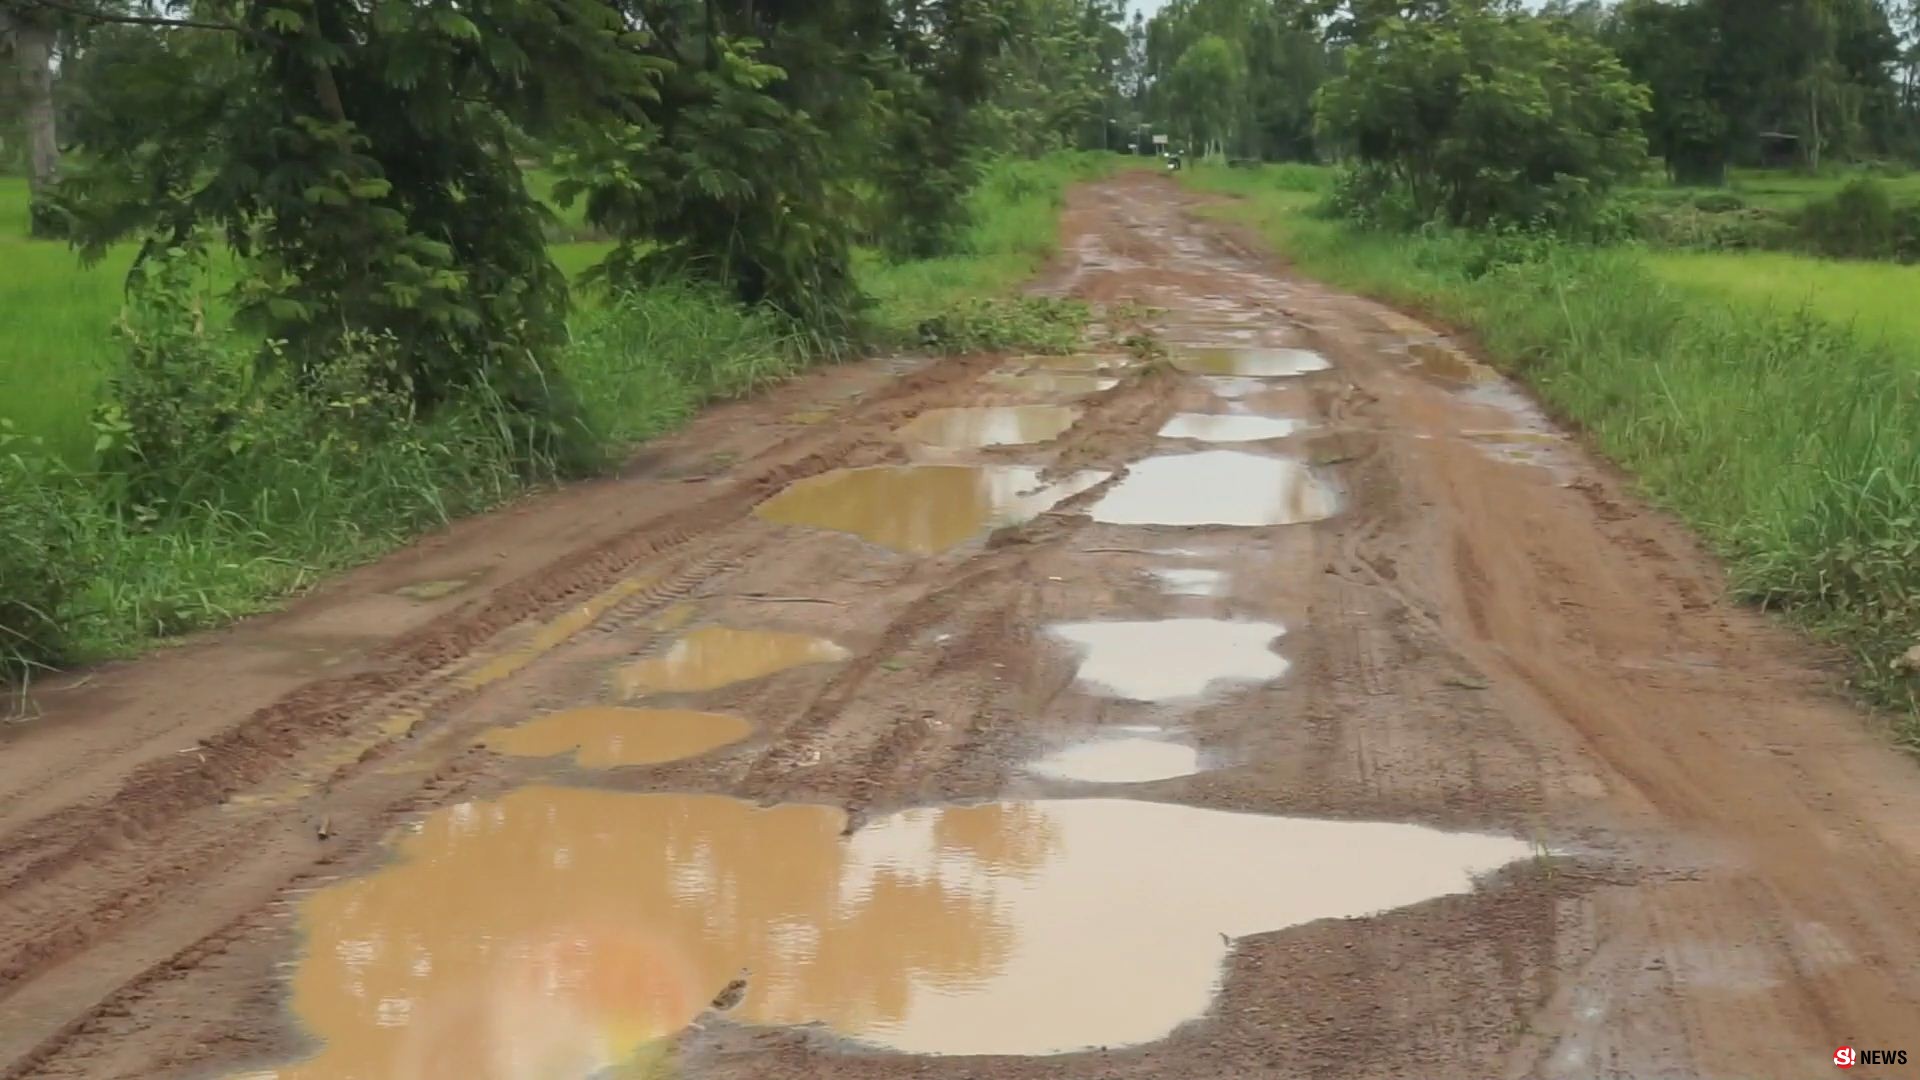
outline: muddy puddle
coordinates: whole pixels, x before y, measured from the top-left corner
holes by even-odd
[[[1144,783],[1190,775],[1200,771],[1200,758],[1197,749],[1181,743],[1145,735],[1095,739],[1065,748],[1031,763],[1026,769],[1033,774],[1053,779],[1110,784]]]
[[[1023,358],[1021,362],[1031,368],[1054,372],[1080,372],[1085,373],[1117,370],[1131,366],[1134,362],[1131,356],[1115,354],[1070,354],[1057,356],[1041,355]]]
[[[1296,376],[1329,369],[1330,364],[1324,356],[1311,350],[1292,348],[1227,348],[1188,348],[1175,350],[1171,358],[1174,365],[1184,371],[1198,375],[1267,378]]]
[[[1216,596],[1224,594],[1226,577],[1223,571],[1201,568],[1159,568],[1148,571],[1159,583],[1163,591],[1171,595],[1188,596]]]
[[[850,533],[877,544],[911,554],[932,554],[947,550],[996,527],[1024,522],[1052,508],[1055,504],[1104,480],[1106,473],[1083,472],[1054,483],[1042,483],[1037,469],[1006,466],[914,465],[838,470],[797,482],[760,505],[757,515],[779,524],[814,527]]]
[[[1043,396],[1057,396],[1078,397],[1106,391],[1118,385],[1119,379],[1093,374],[1031,371],[1022,373],[996,372],[985,376],[983,381],[990,386],[1001,389]]]
[[[633,662],[620,669],[615,680],[622,692],[631,698],[651,693],[700,692],[755,679],[805,665],[836,662],[851,654],[833,641],[801,634],[706,626],[677,639],[662,655]]]
[[[1412,371],[1434,380],[1451,383],[1479,383],[1498,378],[1493,371],[1471,359],[1466,353],[1452,346],[1436,342],[1415,342],[1406,347]]]
[[[732,715],[683,710],[666,710],[608,707],[586,707],[553,713],[515,726],[495,728],[483,735],[486,746],[512,756],[543,757],[570,755],[581,768],[600,769],[663,763],[696,756],[744,739],[752,729],[746,720]]]
[[[1127,525],[1201,526],[1212,525],[1249,527],[1313,522],[1333,515],[1340,504],[1334,491],[1316,477],[1305,463],[1291,458],[1224,450],[1151,457],[1131,465],[1126,476],[1094,504],[1090,513],[1097,522]]]
[[[1080,414],[1077,408],[1049,405],[937,409],[926,411],[897,432],[908,441],[940,448],[962,449],[1047,442],[1073,426]]]
[[[1287,629],[1280,623],[1197,618],[1132,621],[1098,621],[1055,624],[1048,631],[1076,648],[1081,655],[1075,678],[1099,694],[1131,700],[1155,702],[1194,698],[1226,684],[1267,682],[1283,676],[1291,665],[1273,649]]]
[[[1520,840],[1398,825],[1278,818],[1123,799],[1052,800],[910,810],[873,821],[844,838],[841,811],[812,805],[757,806],[728,798],[535,787],[439,811],[397,840],[397,859],[383,870],[313,892],[298,910],[305,945],[290,979],[291,1008],[317,1044],[304,1061],[257,1075],[286,1080],[428,1076],[483,1080],[648,1075],[646,1065],[671,1067],[660,1042],[721,1002],[730,1021],[762,1025],[814,1025],[873,1047],[923,1054],[1046,1054],[1155,1041],[1209,1009],[1234,939],[1323,919],[1369,915],[1472,889],[1473,879],[1530,853]]]
[[[1245,414],[1179,413],[1169,418],[1157,434],[1164,438],[1176,438],[1217,443],[1244,442],[1288,437],[1302,430],[1305,425],[1299,419]]]

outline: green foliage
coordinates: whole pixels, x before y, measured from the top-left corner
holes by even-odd
[[[1371,232],[1310,215],[1298,202],[1279,197],[1237,201],[1226,211],[1254,222],[1307,272],[1473,329],[1496,361],[1527,381],[1554,411],[1580,424],[1598,448],[1637,476],[1650,496],[1684,516],[1725,554],[1740,595],[1786,611],[1854,651],[1861,686],[1878,698],[1912,711],[1919,686],[1889,665],[1920,636],[1920,565],[1912,557],[1920,493],[1920,327],[1904,310],[1876,327],[1852,326],[1864,273],[1881,284],[1888,309],[1910,309],[1913,269],[1869,264],[1832,264],[1784,256],[1688,256],[1676,261],[1672,285],[1639,251],[1544,242],[1526,259],[1486,271],[1477,238],[1450,229],[1405,236]],[[1722,291],[1703,271],[1777,265],[1778,300]],[[1817,309],[1804,306],[1800,289],[1830,272],[1845,275]],[[1920,722],[1909,721],[1908,738],[1920,738]]]
[[[1505,223],[1561,228],[1583,226],[1594,219],[1611,187],[1638,174],[1644,163],[1644,139],[1638,126],[1647,98],[1607,49],[1592,40],[1567,33],[1550,22],[1461,2],[1439,19],[1387,22],[1366,42],[1348,50],[1346,72],[1323,87],[1319,101],[1320,135],[1350,147],[1358,162],[1343,195],[1348,207],[1388,223],[1439,220],[1466,227]]]
[[[1875,180],[1862,178],[1850,182],[1830,197],[1810,201],[1800,213],[1798,224],[1801,243],[1812,251],[1833,257],[1894,260],[1910,262],[1920,258],[1920,203],[1895,204],[1886,186]]]
[[[957,353],[1016,350],[1043,353],[1068,353],[1080,345],[1090,316],[1085,304],[1045,297],[1024,297],[1015,299],[975,298],[962,301],[922,323],[919,328],[921,343],[931,351]]]
[[[0,419],[0,683],[23,679],[33,668],[59,661],[70,651],[69,628],[64,618],[70,599],[83,589],[95,563],[81,524],[86,495],[78,479],[36,442],[16,433],[10,422]]]

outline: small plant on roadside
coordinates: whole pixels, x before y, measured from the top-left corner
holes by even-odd
[[[1011,351],[1064,354],[1079,348],[1091,315],[1084,303],[1044,297],[1023,297],[1012,299],[974,298],[960,303],[922,323],[919,329],[920,344],[929,350],[952,353]]]

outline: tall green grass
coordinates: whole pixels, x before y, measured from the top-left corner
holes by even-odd
[[[1306,273],[1437,317],[1475,332],[1494,360],[1532,385],[1549,407],[1583,427],[1602,451],[1634,473],[1649,496],[1688,519],[1725,555],[1738,592],[1759,603],[1786,611],[1854,652],[1863,690],[1914,715],[1915,687],[1892,664],[1920,635],[1920,333],[1891,318],[1871,333],[1807,307],[1779,306],[1672,280],[1634,248],[1594,249],[1543,241],[1518,243],[1455,233],[1375,234],[1314,215],[1295,193],[1276,186],[1226,205],[1219,212],[1255,225]],[[1783,256],[1815,276],[1831,264]],[[1920,741],[1920,724],[1908,722],[1906,738]],[[1221,178],[1201,175],[1195,182],[1216,188]]]
[[[564,477],[568,467],[528,440],[516,413],[480,395],[425,421],[359,422],[327,403],[277,405],[228,434],[246,441],[243,454],[212,447],[218,470],[162,494],[131,493],[130,477],[98,461],[90,415],[127,354],[111,328],[120,317],[128,252],[84,271],[64,246],[25,239],[25,186],[0,179],[0,673],[133,651],[155,640],[268,608],[335,570],[375,557],[425,530]],[[583,291],[557,372],[579,405],[566,439],[603,461],[683,422],[707,402],[745,394],[832,356],[773,312],[743,308],[709,287],[672,283],[614,298]],[[877,342],[909,341],[922,321],[1009,290],[1054,252],[1058,212],[1066,186],[1107,166],[1104,159],[1069,154],[1046,162],[1000,162],[972,198],[976,214],[962,254],[922,263],[891,263],[863,255],[860,279],[876,299],[872,315]],[[206,340],[199,370],[221,373],[244,367],[250,346],[217,335]],[[608,245],[588,241],[556,244],[555,259],[572,275],[602,257]]]

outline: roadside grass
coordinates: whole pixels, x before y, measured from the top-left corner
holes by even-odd
[[[26,240],[24,184],[0,181],[0,395],[0,658],[0,679],[29,679],[38,668],[134,652],[162,639],[270,608],[330,573],[374,558],[427,530],[563,478],[574,468],[532,447],[510,409],[479,394],[428,419],[358,428],[315,406],[277,406],[241,432],[250,448],[210,476],[196,476],[191,495],[132,498],[126,475],[100,471],[90,415],[124,354],[111,329],[120,313],[128,251],[85,270],[64,245]],[[712,288],[672,282],[620,298],[582,290],[560,369],[579,409],[566,443],[587,448],[589,461],[615,463],[633,445],[681,424],[708,402],[744,394],[831,358],[775,313],[741,307]],[[858,271],[877,302],[870,313],[878,344],[910,342],[921,323],[956,309],[982,313],[996,339],[1025,346],[1019,335],[1079,331],[1079,324],[1012,303],[1004,317],[989,298],[1005,293],[1053,254],[1064,187],[1108,166],[1097,154],[996,165],[973,199],[977,217],[964,254],[923,263],[889,263],[863,254]],[[590,241],[555,244],[554,257],[571,276],[600,259],[609,245]],[[206,343],[217,371],[246,364],[248,344],[216,335]]]
[[[1869,331],[1859,319],[1834,321],[1837,299],[1815,306],[1771,303],[1765,289],[1720,292],[1696,282],[1679,283],[1639,249],[1579,247],[1544,241],[1518,247],[1485,237],[1445,232],[1408,235],[1367,232],[1317,215],[1296,193],[1278,185],[1217,207],[1217,213],[1252,225],[1307,274],[1415,310],[1474,333],[1494,361],[1530,384],[1549,407],[1586,431],[1597,448],[1636,476],[1648,497],[1685,518],[1722,553],[1740,597],[1787,613],[1856,657],[1856,688],[1903,713],[1902,738],[1920,747],[1914,682],[1895,662],[1920,636],[1920,337],[1906,318]],[[1851,271],[1851,265],[1780,256],[1810,276]],[[1226,181],[1202,171],[1191,182],[1216,191]]]

